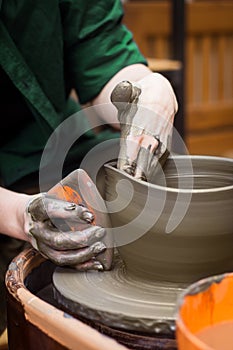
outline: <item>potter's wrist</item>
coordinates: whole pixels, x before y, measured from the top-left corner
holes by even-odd
[[[19,196],[17,202],[17,223],[18,223],[20,239],[27,241],[30,241],[30,238],[28,234],[28,230],[26,216],[26,212],[28,205],[28,203],[35,197],[31,195],[21,194],[17,195]]]
[[[37,242],[32,233],[32,230],[34,226],[36,219],[32,213],[32,208],[31,208],[35,202],[44,197],[46,193],[39,193],[28,197],[26,203],[24,210],[23,216],[24,218],[24,225],[23,223],[24,230],[24,234],[27,241],[30,242],[33,247],[38,250]],[[41,208],[40,210],[39,206],[37,211],[40,212]],[[43,205],[43,200],[42,202],[42,207]]]

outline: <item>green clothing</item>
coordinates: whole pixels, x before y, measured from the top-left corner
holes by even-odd
[[[10,185],[22,177],[38,170],[41,156],[45,144],[53,130],[66,118],[78,110],[77,104],[68,97],[72,88],[75,89],[82,104],[92,100],[101,90],[111,77],[124,67],[136,63],[146,63],[133,40],[132,35],[121,23],[122,13],[121,2],[116,0],[44,0],[37,1],[31,0],[2,0],[0,4],[0,64],[22,95],[25,103],[31,112],[32,116],[31,120],[26,119],[16,136],[12,138],[9,129],[9,141],[0,146],[0,177],[6,187]],[[76,146],[77,159],[85,154],[81,154],[95,144],[95,136],[94,132],[88,132]],[[79,130],[86,126],[85,116],[80,116],[78,123]],[[4,121],[4,111],[1,111],[1,121]],[[12,116],[12,125],[17,116]],[[100,134],[96,143],[101,141]]]
[[[78,105],[69,98],[71,88],[75,89],[82,104],[91,100],[97,95],[112,76],[123,67],[136,63],[146,63],[133,40],[130,32],[121,24],[122,10],[120,0],[0,0],[0,78],[0,88],[7,88],[0,97],[1,132],[3,136],[0,141],[0,179],[5,187],[9,187],[22,178],[27,180],[29,175],[38,171],[43,149],[50,135],[64,119],[80,109]],[[21,248],[19,242],[0,235],[0,250],[5,252],[0,254],[0,335],[5,326],[4,311],[4,275],[8,264]],[[70,153],[70,158],[77,166],[82,157],[96,144],[115,135],[110,132],[106,131],[97,135],[89,131],[75,145]],[[86,127],[85,116],[79,115],[77,122],[77,134]],[[4,125],[4,117],[9,118]],[[7,81],[8,77],[13,83]]]

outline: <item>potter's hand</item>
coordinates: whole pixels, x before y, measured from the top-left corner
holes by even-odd
[[[170,147],[173,122],[175,113],[177,112],[177,103],[175,95],[171,86],[167,79],[160,74],[156,73],[151,73],[135,83],[124,81],[118,84],[113,91],[111,95],[111,100],[118,110],[118,116],[121,126],[121,140],[120,151],[118,161],[118,168],[125,171],[131,175],[138,179],[148,179],[155,168],[159,159],[166,156]]]
[[[94,216],[86,207],[58,199],[53,198],[47,194],[43,193],[33,197],[28,203],[25,215],[25,230],[28,234],[30,243],[44,256],[59,265],[66,265],[73,266],[79,270],[87,270],[91,269],[102,270],[104,266],[94,258],[106,249],[105,245],[100,240],[105,234],[105,230],[101,227],[90,225],[94,218]],[[76,231],[71,231],[70,226],[75,225]]]

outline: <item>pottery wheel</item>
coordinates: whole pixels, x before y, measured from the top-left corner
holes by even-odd
[[[177,286],[177,284],[168,283],[143,281],[127,275],[123,262],[119,257],[115,262],[114,267],[111,271],[99,272],[78,272],[74,269],[57,267],[53,275],[54,296],[60,305],[73,313],[92,321],[101,323],[114,328],[131,331],[146,332],[166,335],[170,335],[174,334],[175,317],[175,307],[178,295],[182,292],[185,286]]]

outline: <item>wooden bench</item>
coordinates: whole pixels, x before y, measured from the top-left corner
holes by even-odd
[[[191,154],[205,154],[227,156],[233,157],[233,28],[233,1],[198,1],[185,4],[186,31],[185,46],[185,111],[185,140]],[[179,69],[179,63],[172,61],[171,32],[172,28],[171,17],[171,1],[131,1],[124,3],[125,15],[124,22],[132,32],[137,43],[143,54],[149,58],[149,66],[154,70],[162,71],[172,65],[174,69]],[[160,67],[163,60],[163,68]]]

